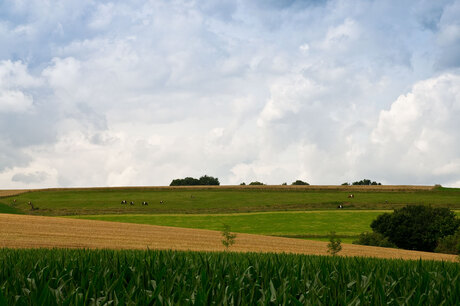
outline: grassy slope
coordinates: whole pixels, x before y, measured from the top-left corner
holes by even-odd
[[[147,224],[216,230],[222,230],[224,223],[230,225],[232,231],[236,232],[269,235],[284,236],[327,236],[332,230],[342,236],[355,236],[364,231],[370,231],[370,222],[384,211],[331,211],[285,212],[273,212],[251,213],[229,214],[209,214],[187,215],[183,214],[171,215],[103,215],[77,216],[80,218],[97,220]]]
[[[367,231],[371,231],[370,224],[377,216],[387,211],[378,210],[368,211],[363,210],[357,211],[349,211],[329,210],[324,211],[284,212],[270,212],[250,213],[228,214],[200,214],[148,215],[144,214],[136,215],[87,215],[73,216],[73,218],[133,223],[204,229],[215,230],[219,231],[223,229],[223,224],[228,224],[233,232],[292,237],[315,239],[316,240],[326,240],[331,231],[335,231],[339,237],[342,237],[343,242],[351,243],[360,233]]]
[[[5,204],[0,203],[0,213],[15,214],[20,214],[24,213],[22,211],[18,209],[13,206]]]
[[[167,213],[221,213],[263,211],[307,210],[315,210],[335,209],[338,204],[344,204],[346,209],[393,209],[409,204],[430,204],[436,206],[447,206],[451,208],[460,209],[460,189],[442,188],[431,190],[413,190],[409,189],[404,191],[372,190],[352,191],[355,196],[352,200],[347,197],[351,192],[346,188],[339,188],[335,190],[304,189],[238,188],[229,189],[223,188],[202,189],[194,188],[189,189],[141,188],[137,189],[133,188],[86,189],[46,190],[30,192],[12,197],[0,198],[0,204],[10,205],[13,198],[17,199],[17,208],[25,212],[29,212],[28,201],[32,201],[39,210],[33,213],[48,215],[100,214]],[[119,202],[124,199],[136,202],[134,206],[122,206]],[[148,207],[139,205],[143,200],[150,203]],[[159,204],[162,200],[166,204]]]

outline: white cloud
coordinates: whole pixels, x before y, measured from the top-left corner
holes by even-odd
[[[15,91],[7,90],[9,91],[2,90],[4,91],[0,91],[0,112],[23,112],[27,110],[31,107],[33,103],[33,99],[31,96],[27,95],[20,91]]]
[[[393,5],[384,1],[359,1],[351,5],[340,0],[323,3],[291,2],[281,3],[224,1],[181,2],[74,1],[53,5],[39,1],[0,4],[6,20],[0,24],[0,145],[5,149],[0,152],[0,181],[4,187],[45,186],[163,185],[175,177],[209,175],[218,176],[224,185],[257,180],[277,184],[301,179],[313,183],[336,184],[365,177],[389,183],[458,183],[458,125],[453,118],[459,111],[456,63],[457,1],[447,4]],[[440,64],[440,57],[448,51],[447,61]]]
[[[410,177],[414,181],[424,182],[441,181],[453,184],[458,177],[460,161],[460,143],[458,142],[460,125],[458,118],[460,118],[460,78],[459,74],[446,73],[434,78],[416,83],[410,93],[399,97],[392,105],[388,111],[381,111],[378,123],[372,134],[372,140],[374,144],[375,162],[379,162],[383,165],[393,165],[387,169],[388,180],[397,180],[397,177]]]

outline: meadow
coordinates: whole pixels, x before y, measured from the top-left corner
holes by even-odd
[[[308,186],[301,188],[289,188],[293,186],[264,186],[253,188],[246,186],[228,188],[224,186],[214,188],[162,188],[158,187],[144,188],[103,188],[81,189],[59,189],[39,190],[0,198],[0,205],[10,207],[18,212],[31,213],[30,208],[27,203],[31,201],[39,210],[33,211],[34,214],[46,215],[133,214],[232,213],[274,211],[331,210],[336,209],[339,204],[343,205],[345,210],[389,210],[402,207],[409,204],[420,204],[449,207],[453,209],[460,209],[460,189],[450,188],[419,188],[415,187],[399,188],[392,186],[365,188],[358,188],[351,186],[336,186],[335,189],[315,186]],[[135,205],[120,205],[121,200],[133,201]],[[141,201],[147,201],[149,206],[141,206]],[[353,194],[355,198],[348,198],[348,194]]]
[[[134,215],[130,214],[108,215],[90,215],[72,216],[72,218],[79,218],[96,220],[122,222],[180,227],[205,229],[221,231],[224,224],[228,224],[233,232],[289,237],[327,240],[330,232],[335,231],[342,241],[350,243],[361,233],[365,231],[371,231],[370,224],[378,215],[387,211],[373,210],[375,211],[355,210],[342,211],[338,210],[325,210],[327,211],[277,212],[243,213],[233,214],[142,214]]]
[[[460,264],[447,262],[391,260],[278,254],[240,253],[224,252],[216,253],[164,251],[132,251],[45,249],[17,250],[0,248],[0,304],[9,305],[75,305],[178,304],[207,305],[211,304],[228,305],[240,304],[349,305],[455,305],[460,299]]]

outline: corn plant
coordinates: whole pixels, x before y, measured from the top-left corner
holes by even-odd
[[[413,261],[297,255],[223,252],[217,253],[161,251],[133,251],[47,249],[23,250],[0,249],[0,305],[166,305],[179,304],[206,305],[210,304],[227,305],[293,304],[298,305],[408,305],[456,305],[460,299],[460,265],[456,263],[425,261]]]

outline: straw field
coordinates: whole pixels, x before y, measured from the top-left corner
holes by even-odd
[[[165,249],[199,251],[223,251],[221,232],[215,231],[136,224],[73,219],[52,217],[0,214],[0,247],[17,248],[83,248],[98,249],[102,248],[115,249]],[[231,251],[242,252],[265,252],[327,255],[327,246],[326,242],[246,234],[237,235],[236,243],[231,247]],[[455,261],[457,256],[450,255],[373,247],[347,244],[343,244],[343,249],[340,254],[344,256],[356,256],[390,258],[438,260]]]

